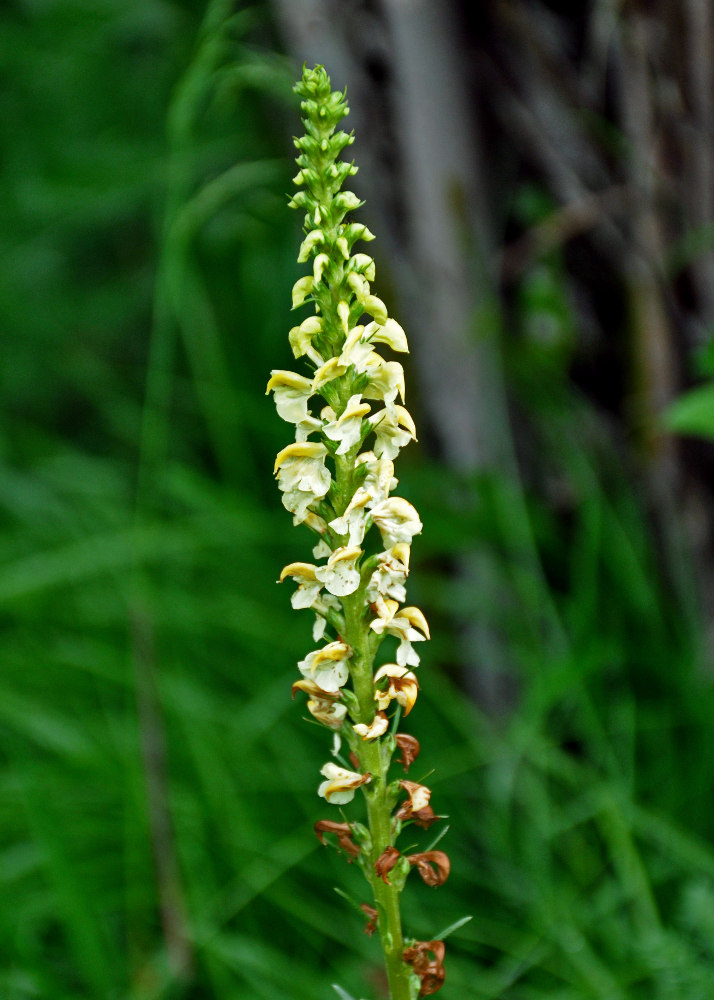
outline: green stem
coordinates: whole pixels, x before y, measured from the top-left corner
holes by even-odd
[[[414,1000],[410,969],[402,960],[404,945],[400,907],[400,890],[394,885],[384,882],[375,869],[375,864],[384,851],[394,843],[391,808],[388,791],[388,773],[391,757],[380,740],[359,742],[357,749],[362,773],[370,772],[372,780],[364,789],[372,848],[366,873],[372,889],[378,914],[378,928],[385,960],[391,1000]],[[375,715],[373,676],[374,647],[364,615],[366,601],[364,585],[354,594],[343,599],[345,618],[345,641],[352,647],[351,672],[354,690],[358,700],[360,721],[369,724]]]
[[[378,858],[393,842],[391,810],[387,795],[387,772],[390,758],[384,753],[378,740],[372,743],[364,743],[361,754],[361,764],[372,773],[372,780],[365,793],[367,803],[368,821],[372,842],[372,854],[370,860],[369,875],[378,914],[378,925],[385,961],[391,1000],[414,1000],[411,985],[411,971],[402,958],[404,946],[400,907],[400,891],[394,886],[385,882],[378,876],[374,866]]]

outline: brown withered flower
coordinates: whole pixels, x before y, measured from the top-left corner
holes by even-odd
[[[427,885],[436,887],[442,885],[448,877],[450,872],[450,861],[447,855],[441,851],[436,850],[409,855],[407,859],[412,866],[416,867],[422,879]]]
[[[319,820],[314,825],[315,832],[322,845],[326,844],[324,837],[324,833],[331,833],[337,836],[338,844],[338,848],[344,850],[351,858],[356,857],[360,854],[360,846],[355,843],[353,839],[353,831],[351,825],[347,823],[343,823],[327,820]]]
[[[393,846],[388,846],[377,860],[374,867],[377,873],[385,884],[390,885],[388,877],[389,872],[393,869],[400,856],[399,850]]]
[[[396,742],[402,756],[395,758],[396,763],[402,763],[405,773],[408,771],[409,767],[420,753],[420,744],[416,738],[408,734],[402,733],[396,734]]]
[[[360,904],[360,908],[364,913],[367,918],[367,923],[364,929],[364,933],[371,937],[376,930],[378,917],[378,911],[373,907],[365,903]]]
[[[428,942],[418,942],[404,951],[402,955],[404,962],[412,966],[421,983],[419,997],[435,994],[441,987],[445,979],[445,970],[443,964],[445,953],[445,947],[443,941],[430,941]]]
[[[409,799],[403,802],[395,814],[395,818],[402,821],[409,820],[426,829],[434,823],[438,818],[429,804],[431,790],[427,787],[402,778],[398,784],[409,793]]]

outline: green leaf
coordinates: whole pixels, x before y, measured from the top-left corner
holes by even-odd
[[[446,825],[436,836],[425,850],[426,852],[434,850],[435,847],[448,832],[450,828],[450,825]]]
[[[473,919],[473,915],[468,915],[449,925],[440,933],[436,935],[433,940],[438,941],[443,941],[451,934]]]
[[[337,984],[332,984],[332,988],[333,988],[340,998],[340,1000],[355,1000],[355,998],[341,987]]]
[[[336,893],[351,905],[354,910],[363,918],[365,917],[364,911],[362,911],[360,904],[346,892],[337,887],[333,887],[335,893]]]
[[[664,426],[675,433],[699,436],[714,440],[714,381],[695,388],[683,394],[669,406],[663,415]]]

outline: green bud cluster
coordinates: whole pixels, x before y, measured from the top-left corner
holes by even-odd
[[[306,68],[295,90],[300,97],[305,134],[293,141],[299,152],[296,161],[300,169],[293,182],[302,188],[290,200],[290,207],[305,210],[304,229],[306,236],[300,249],[299,262],[314,260],[314,281],[310,298],[306,296],[301,301],[312,301],[325,320],[322,336],[316,338],[315,347],[328,357],[344,338],[344,323],[335,313],[336,302],[343,301],[350,303],[348,327],[352,327],[364,311],[347,279],[350,273],[360,275],[374,270],[371,259],[360,255],[350,256],[357,240],[367,241],[374,238],[365,225],[345,222],[345,216],[364,204],[353,191],[341,189],[346,180],[357,173],[358,168],[352,163],[339,159],[344,150],[354,142],[354,134],[338,129],[339,124],[349,113],[345,93],[331,91],[329,77],[322,66],[311,70]]]

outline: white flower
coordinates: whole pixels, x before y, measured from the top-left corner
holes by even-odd
[[[312,502],[325,496],[330,486],[331,478],[329,470],[325,467],[324,460],[327,453],[326,447],[318,442],[296,442],[281,450],[276,458],[274,470],[277,475],[279,487],[283,493],[283,505],[294,514],[298,522],[306,519],[308,514],[307,508]]]
[[[411,440],[416,440],[416,428],[411,416],[406,408],[397,404],[391,410],[386,409],[379,412],[370,417],[370,423],[375,432],[375,441],[374,450],[377,455],[392,460],[396,458],[400,450]]]
[[[316,619],[312,631],[313,640],[316,642],[322,639],[325,633],[328,622],[327,619],[331,612],[336,613],[341,617],[342,607],[341,602],[329,592],[321,592],[311,606],[316,613]]]
[[[329,802],[340,805],[345,804],[351,801],[357,788],[371,780],[371,775],[350,771],[331,762],[329,762],[323,766],[320,773],[327,779],[318,787],[318,794]]]
[[[318,614],[316,614],[312,630],[312,637],[314,642],[318,642],[324,637],[327,626],[327,620]]]
[[[370,628],[378,634],[387,634],[395,636],[400,639],[400,644],[397,650],[397,663],[401,666],[411,665],[416,667],[419,662],[419,657],[413,650],[411,643],[415,641],[423,641],[429,638],[429,627],[423,614],[417,607],[407,607],[400,610],[397,600],[377,598],[376,605],[379,616],[371,622]]]
[[[398,485],[398,480],[394,476],[394,463],[388,458],[377,458],[374,452],[370,451],[359,455],[356,462],[356,467],[365,466],[366,474],[362,486],[370,495],[375,504],[385,500],[389,494]]]
[[[334,420],[324,425],[323,430],[324,434],[331,440],[340,442],[336,454],[341,455],[345,454],[361,440],[362,432],[362,421],[371,412],[369,404],[361,403],[361,394],[351,396],[342,414]]]
[[[298,585],[291,597],[291,606],[296,609],[312,607],[318,598],[323,585],[321,581],[316,577],[316,565],[299,562],[295,562],[285,566],[281,572],[279,582],[283,582],[287,576],[291,576]]]
[[[349,546],[360,545],[364,538],[368,521],[371,515],[366,506],[372,502],[372,495],[362,487],[358,487],[343,515],[329,522],[329,526],[340,535],[349,535]]]
[[[410,544],[413,536],[421,532],[422,524],[415,508],[407,501],[399,497],[390,497],[374,507],[372,512],[374,520],[382,536],[385,549],[391,548],[400,541]]]
[[[345,643],[340,640],[335,640],[319,650],[309,653],[306,658],[298,663],[298,668],[305,678],[313,680],[323,691],[335,693],[347,682],[349,675],[347,663],[352,652],[351,648]]]
[[[332,551],[328,543],[324,539],[320,539],[320,541],[313,547],[312,554],[317,559],[328,557]]]
[[[379,555],[379,562],[369,581],[366,593],[367,598],[373,604],[380,598],[391,598],[402,603],[406,597],[405,583],[409,570],[410,549],[408,544],[401,542]]]
[[[332,594],[338,597],[346,596],[353,593],[358,589],[360,581],[360,573],[355,564],[362,554],[362,549],[357,545],[346,547],[339,547],[331,554],[326,565],[315,569],[315,577],[323,583],[326,589]]]
[[[408,352],[406,336],[401,326],[394,319],[386,318],[384,322],[373,321],[365,326],[359,324],[348,332],[339,357],[339,363],[346,367],[352,364],[358,373],[370,372],[371,380],[378,382],[382,379],[401,376],[399,387],[400,395],[404,396],[403,373],[399,364],[386,362],[374,351],[372,345],[376,342],[383,342],[396,351]],[[366,311],[371,311],[369,306],[381,301],[375,297],[368,294],[362,299],[358,293],[357,298],[365,307]],[[363,278],[352,272],[348,277],[348,281],[354,289],[359,288]],[[381,370],[381,366],[390,364],[398,366]],[[381,394],[369,398],[383,398]]]

